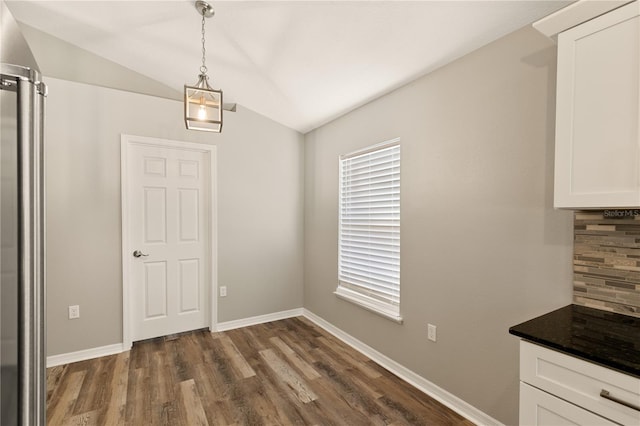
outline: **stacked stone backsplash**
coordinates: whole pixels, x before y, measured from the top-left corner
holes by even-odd
[[[640,317],[640,211],[575,211],[574,226],[574,303],[591,307]]]

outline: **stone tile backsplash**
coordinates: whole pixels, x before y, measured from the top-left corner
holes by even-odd
[[[640,318],[640,216],[628,215],[618,212],[618,217],[605,217],[605,211],[577,211],[574,218],[574,285],[573,298],[575,304],[621,313]]]

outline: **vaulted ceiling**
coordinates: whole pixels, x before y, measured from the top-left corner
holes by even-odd
[[[447,1],[211,1],[217,14],[206,22],[207,64],[214,87],[223,89],[226,102],[236,102],[285,125],[304,133],[441,66],[567,5],[569,0]],[[196,83],[201,57],[200,36],[200,18],[193,1],[177,0],[173,1],[6,1],[17,20],[140,73],[180,91],[185,83]]]

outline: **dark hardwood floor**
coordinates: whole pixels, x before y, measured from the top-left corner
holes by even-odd
[[[473,425],[469,421],[400,379],[302,317],[218,333],[197,331],[174,338],[160,338],[135,344],[131,352],[50,368],[47,373],[48,425],[328,425]]]

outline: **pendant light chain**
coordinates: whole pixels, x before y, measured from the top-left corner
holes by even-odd
[[[206,75],[207,69],[205,62],[206,49],[205,46],[205,16],[203,12],[202,17],[202,25],[201,32],[202,36],[201,40],[202,44],[202,65],[200,68],[201,73]]]

